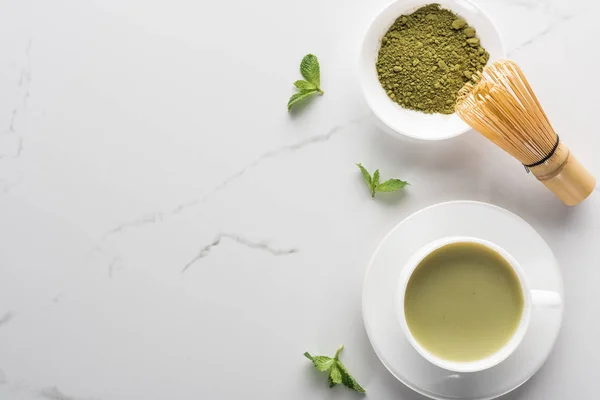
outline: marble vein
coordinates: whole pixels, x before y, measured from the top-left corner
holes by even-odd
[[[15,129],[14,127],[17,114],[18,110],[19,109],[15,108],[11,111],[11,117],[8,129],[8,132],[13,133],[15,133]]]
[[[0,327],[1,327],[9,322],[14,318],[14,314],[11,312],[6,312],[0,319]]]
[[[150,213],[146,214],[127,222],[122,223],[106,232],[103,236],[103,240],[113,235],[121,233],[132,228],[137,228],[160,222],[206,202],[216,194],[223,190],[251,170],[257,167],[266,161],[281,155],[295,152],[310,146],[329,141],[333,137],[341,133],[350,126],[360,123],[369,116],[361,116],[346,123],[334,126],[326,133],[322,135],[313,136],[292,144],[283,146],[266,152],[262,154],[248,164],[239,169],[201,197],[186,202],[166,211]]]
[[[515,48],[508,52],[508,57],[512,56],[515,52],[519,51],[546,36],[560,26],[573,19],[576,15],[562,15],[553,23],[545,29],[524,42],[519,45]]]
[[[551,2],[546,2],[548,1],[541,2],[538,0],[507,0],[505,4],[517,7],[521,7],[527,9],[528,11],[535,12],[543,11],[548,14],[558,17],[562,17],[565,15]]]
[[[18,83],[19,87],[29,84],[31,81],[31,61],[30,52],[32,44],[32,40],[31,37],[28,41],[25,51],[26,59],[26,65],[21,71]]]
[[[21,101],[23,109],[27,109],[27,102],[30,96],[31,72],[31,56],[30,56],[32,44],[32,39],[30,38],[26,46],[25,51],[25,66],[21,70],[19,74],[19,78],[17,83],[18,87],[23,88],[24,94]],[[11,118],[9,123],[8,132],[11,133],[16,133],[15,125],[19,111],[19,107],[18,105],[13,108],[11,114]],[[20,142],[19,147],[19,154],[22,149],[22,145]]]
[[[12,136],[16,141],[16,148],[10,150],[7,154],[0,156],[0,161],[4,159],[16,159],[20,157],[24,149],[24,140],[22,132],[19,132],[16,126],[18,117],[27,107],[27,102],[30,96],[31,70],[31,59],[30,54],[32,43],[32,39],[30,38],[25,49],[25,56],[26,58],[25,65],[20,71],[17,85],[25,93],[20,101],[21,104],[15,104],[11,112],[10,120],[8,123],[8,128],[3,129],[0,133]],[[19,182],[12,182],[0,180],[0,194],[6,194],[10,192],[13,187],[17,186]]]
[[[117,262],[117,258],[113,258],[115,259],[112,259],[108,266],[108,275],[109,279],[112,279],[113,275],[114,268]]]
[[[201,259],[207,257],[213,248],[221,244],[223,239],[228,239],[249,248],[264,251],[274,256],[283,256],[298,253],[299,250],[295,248],[284,249],[274,248],[265,241],[255,242],[236,234],[222,233],[217,235],[212,242],[202,247],[197,255],[184,266],[181,272],[184,273],[194,264]]]
[[[39,394],[42,397],[49,400],[99,400],[97,399],[78,397],[67,395],[60,391],[58,387],[54,386],[54,387],[45,388],[40,391]]]

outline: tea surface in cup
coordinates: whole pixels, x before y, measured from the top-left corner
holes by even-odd
[[[497,352],[511,339],[520,323],[524,306],[524,296],[519,279],[510,263],[494,250],[482,244],[469,242],[458,242],[445,245],[428,254],[419,264],[409,279],[404,298],[404,312],[409,330],[420,345],[434,355],[445,360],[460,362],[470,362],[485,358]]]

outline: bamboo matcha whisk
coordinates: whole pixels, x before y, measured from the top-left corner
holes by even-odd
[[[467,83],[459,92],[455,111],[461,119],[518,160],[567,205],[576,205],[588,197],[595,187],[595,179],[572,154],[553,129],[521,69],[512,61],[501,60],[485,67],[482,73],[476,77],[476,84]]]

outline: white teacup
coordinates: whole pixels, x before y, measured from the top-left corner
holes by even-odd
[[[423,247],[412,256],[404,267],[400,277],[399,283],[395,298],[397,312],[402,329],[408,340],[420,355],[436,366],[455,372],[474,372],[483,370],[493,367],[508,358],[516,349],[523,339],[529,326],[532,308],[541,308],[560,307],[562,300],[560,294],[550,291],[532,290],[527,281],[524,271],[515,259],[505,250],[499,246],[486,240],[470,237],[447,237],[432,242]],[[411,275],[424,258],[435,250],[451,243],[475,243],[483,245],[493,250],[502,256],[510,265],[518,277],[524,301],[521,320],[511,339],[505,345],[492,355],[478,360],[467,362],[459,362],[441,358],[433,354],[419,344],[409,329],[404,310],[404,302],[406,289]]]

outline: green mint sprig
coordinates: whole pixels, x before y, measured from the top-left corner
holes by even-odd
[[[328,381],[330,389],[331,388],[338,384],[342,384],[350,389],[354,390],[361,393],[365,393],[365,391],[356,381],[351,375],[339,359],[339,355],[344,346],[342,345],[337,350],[333,358],[325,356],[313,356],[306,352],[303,355],[312,361],[317,370],[324,372],[329,371]]]
[[[300,91],[291,96],[288,102],[288,110],[289,112],[294,104],[317,93],[321,94],[325,93],[320,89],[320,66],[317,57],[311,54],[307,54],[302,60],[300,66],[300,71],[305,80],[299,80],[294,82],[294,86]]]
[[[380,173],[378,169],[374,172],[372,177],[370,173],[359,163],[355,165],[357,165],[361,171],[363,177],[369,188],[371,192],[372,197],[374,198],[376,192],[393,192],[402,188],[410,184],[408,182],[397,179],[390,179],[380,184]]]

